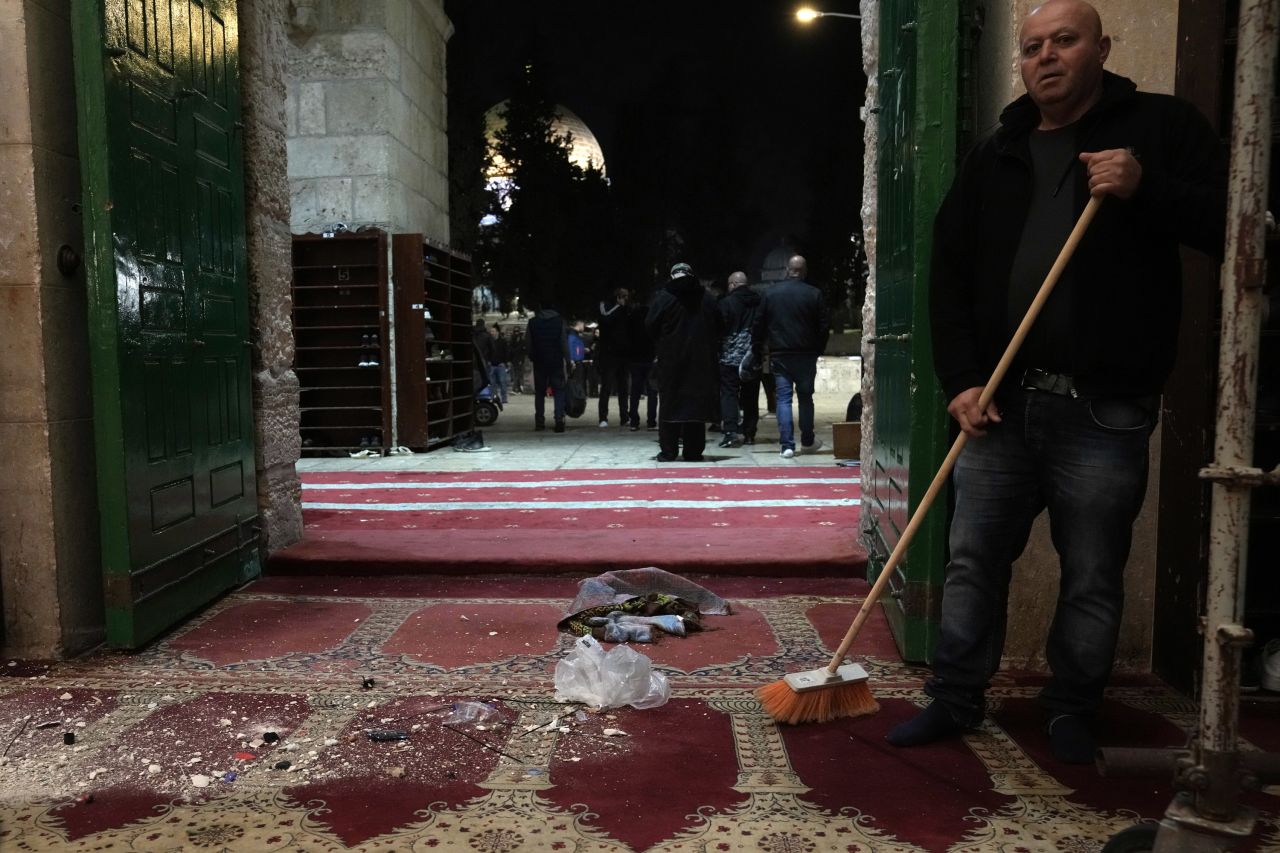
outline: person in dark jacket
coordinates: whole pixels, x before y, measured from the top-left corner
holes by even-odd
[[[823,446],[815,434],[813,398],[818,358],[825,349],[830,331],[829,311],[823,293],[806,281],[808,263],[803,256],[795,255],[788,260],[786,278],[765,291],[757,319],[757,346],[766,340],[771,354],[771,367],[777,395],[776,412],[779,431],[780,456],[791,459],[796,453],[795,430],[791,406],[793,393],[797,401],[801,453],[814,453]]]
[[[1050,0],[1029,13],[1019,34],[1020,67],[1027,93],[1004,110],[998,130],[968,154],[936,217],[930,303],[935,367],[958,427],[970,436],[954,470],[955,504],[938,642],[926,691],[934,700],[926,710],[889,732],[889,743],[906,748],[957,735],[984,719],[986,687],[1000,663],[1012,562],[1024,549],[1034,518],[1047,507],[1061,570],[1057,607],[1045,649],[1053,676],[1040,693],[1052,754],[1065,763],[1092,763],[1094,756],[1093,720],[1111,671],[1121,621],[1124,569],[1147,482],[1148,438],[1156,423],[1159,394],[1174,359],[1180,301],[1179,243],[1221,256],[1225,224],[1225,155],[1209,124],[1189,104],[1169,96],[1138,92],[1133,82],[1103,70],[1111,45],[1095,9],[1081,0]],[[983,387],[1090,196],[1101,195],[1103,203],[995,397],[984,410],[977,405]]]
[[[680,453],[685,461],[701,461],[706,439],[706,424],[718,417],[718,377],[717,364],[720,318],[714,297],[706,291],[688,264],[679,263],[672,267],[670,281],[655,297],[646,318],[646,326],[654,340],[656,356],[653,383],[661,395],[659,410],[659,453],[654,459],[664,462],[675,461]]]
[[[541,307],[527,323],[526,338],[529,356],[533,369],[535,419],[535,430],[545,430],[545,404],[547,387],[551,388],[554,404],[554,431],[562,434],[565,430],[565,415],[567,364],[569,360],[568,331],[564,318],[552,307]]]
[[[719,362],[721,421],[724,433],[719,447],[739,447],[748,440],[753,444],[758,421],[759,376],[753,337],[761,296],[750,288],[745,271],[736,271],[729,276],[727,284],[728,293],[719,303],[722,327]]]
[[[649,307],[642,305],[630,305],[625,319],[628,330],[623,358],[627,366],[630,393],[627,417],[630,431],[638,431],[640,424],[640,400],[643,395],[646,399],[646,429],[657,430],[658,392],[651,384],[650,380],[654,359],[654,344],[645,323]]]
[[[628,337],[630,332],[628,320],[630,293],[626,288],[618,288],[614,294],[614,303],[610,307],[601,302],[596,349],[596,365],[601,384],[598,405],[599,427],[608,427],[609,399],[613,394],[617,395],[620,426],[627,423],[628,384],[629,372],[625,354],[629,347]]]

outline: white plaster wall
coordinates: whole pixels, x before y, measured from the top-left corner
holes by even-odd
[[[441,243],[449,243],[445,50],[453,29],[443,12],[443,0],[318,0],[314,31],[295,27],[290,41],[287,90],[288,161],[292,200],[292,228],[295,232],[318,231],[341,221],[350,227],[373,224],[393,232],[420,232]]]

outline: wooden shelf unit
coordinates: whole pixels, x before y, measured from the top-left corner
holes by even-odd
[[[435,245],[418,234],[396,234],[392,239],[392,262],[396,325],[395,363],[398,443],[414,450],[426,450],[442,445],[473,426],[475,353],[472,337],[472,302],[471,260],[468,255]]]
[[[366,448],[382,451],[392,439],[389,345],[387,235],[379,230],[354,233],[293,235],[292,243],[292,314],[295,343],[294,368],[300,383],[300,426],[303,456],[339,456]],[[375,366],[359,366],[372,361]]]

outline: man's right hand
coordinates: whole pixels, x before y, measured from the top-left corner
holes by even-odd
[[[958,423],[963,432],[972,437],[983,437],[986,433],[986,427],[991,423],[999,423],[1001,419],[998,408],[993,400],[989,402],[985,410],[978,408],[983,387],[974,387],[963,391],[950,401],[946,410]]]

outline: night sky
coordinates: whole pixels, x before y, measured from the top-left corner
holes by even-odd
[[[610,179],[619,198],[662,204],[664,199],[680,200],[690,255],[705,276],[722,277],[735,268],[758,268],[768,250],[786,240],[805,252],[819,251],[859,229],[863,126],[858,115],[866,87],[861,68],[860,20],[826,18],[805,26],[795,21],[793,2],[704,2],[700,0],[634,0],[630,2],[586,2],[571,0],[446,0],[446,11],[457,29],[448,46],[451,146],[463,134],[474,133],[485,110],[511,95],[527,61],[539,66],[552,99],[578,114],[593,131],[604,151]],[[857,0],[832,0],[811,5],[826,11],[857,13]]]

